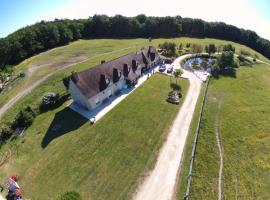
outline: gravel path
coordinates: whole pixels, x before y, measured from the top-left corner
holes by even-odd
[[[75,65],[80,64],[87,61],[88,60],[104,55],[106,55],[118,52],[132,48],[136,47],[135,46],[131,46],[131,47],[124,48],[122,49],[109,52],[97,55],[83,60],[75,63],[70,64],[65,66],[60,69],[54,71],[48,74],[42,78],[33,83],[32,85],[19,92],[19,93],[4,104],[0,109],[0,117],[10,108],[20,99],[24,96],[28,94],[34,89],[58,71],[63,70]]]
[[[0,200],[5,200],[5,197],[4,199],[0,193]]]
[[[224,156],[222,147],[220,138],[219,123],[219,113],[221,105],[221,103],[219,103],[218,107],[218,111],[216,115],[215,126],[215,130],[216,140],[219,152],[220,160],[219,176],[218,179],[218,200],[221,200],[222,198],[222,184],[223,168],[223,160]]]
[[[188,78],[190,82],[190,85],[186,95],[185,99],[177,116],[173,123],[167,138],[167,140],[160,151],[157,162],[154,168],[139,187],[137,191],[134,196],[134,200],[170,200],[173,198],[175,186],[177,185],[177,177],[179,168],[180,168],[182,156],[186,140],[193,115],[200,91],[201,87],[201,81],[192,73],[188,71],[184,71],[183,77]],[[190,55],[182,56],[175,60],[174,65],[175,66],[179,65],[180,60]]]

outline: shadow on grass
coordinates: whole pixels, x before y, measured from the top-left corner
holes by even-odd
[[[178,84],[174,83],[170,83],[170,86],[172,90],[177,91],[181,91],[182,89],[179,83]]]
[[[50,143],[50,142],[59,137],[60,137],[65,134],[75,130],[79,128],[88,121],[88,120],[69,108],[67,106],[66,108],[62,110],[55,114],[54,118],[42,141],[41,144],[42,148],[46,148]]]
[[[237,78],[236,73],[236,69],[234,68],[227,68],[222,70],[217,74],[212,74],[214,78],[219,79],[220,76],[226,77]]]

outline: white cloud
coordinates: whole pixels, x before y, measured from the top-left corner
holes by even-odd
[[[250,5],[245,3],[248,1],[240,0],[164,0],[92,0],[77,0],[71,4],[64,6],[59,10],[53,11],[47,15],[46,19],[63,18],[68,18],[72,19],[77,18],[86,18],[95,14],[106,14],[111,16],[117,14],[121,14],[127,16],[134,16],[143,13],[147,15],[158,16],[165,16],[169,15],[171,16],[180,15],[184,17],[200,18],[209,21],[220,21],[237,26],[239,27],[256,31],[261,36],[270,39],[270,22],[265,19]]]

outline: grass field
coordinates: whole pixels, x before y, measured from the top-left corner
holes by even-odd
[[[217,182],[219,166],[219,158],[214,129],[215,122],[219,126],[224,153],[223,199],[268,199],[270,195],[269,185],[270,175],[269,171],[270,167],[270,159],[269,155],[270,149],[270,120],[269,122],[270,114],[270,67],[266,65],[254,65],[251,67],[242,67],[237,70],[237,78],[222,77],[218,80],[212,79],[209,86],[198,143],[197,147],[197,151],[191,185],[191,199],[217,199]],[[180,191],[179,199],[183,198],[183,192]],[[216,121],[217,114],[219,121]]]
[[[167,130],[179,107],[164,104],[164,99],[169,89],[168,79],[162,76],[156,76],[147,82],[119,105],[94,126],[90,126],[85,120],[76,114],[66,109],[64,105],[54,110],[39,115],[32,126],[26,131],[23,138],[10,142],[17,149],[11,161],[0,170],[0,179],[16,171],[21,177],[21,183],[27,198],[40,199],[53,198],[58,193],[71,189],[78,189],[82,194],[84,198],[103,199],[127,199],[135,189],[140,177],[152,167]],[[32,92],[18,101],[1,119],[1,124],[12,121],[14,117],[23,106],[30,105],[34,107],[39,104],[43,94],[47,92],[58,92],[62,94],[66,92],[61,80],[65,76],[70,75],[71,71],[79,71],[90,67],[99,64],[101,60],[110,60],[135,50],[134,46],[138,43],[138,49],[148,44],[146,39],[130,40],[80,40],[64,47],[57,48],[28,59],[16,67],[16,70],[29,70],[29,68],[37,67],[32,76],[28,77],[6,93],[0,95],[0,105],[4,103],[18,92],[43,76],[55,70],[55,66],[62,66],[65,61],[69,64],[81,59],[90,58],[84,62],[73,66],[68,69],[57,72]],[[204,194],[216,196],[216,180],[218,164],[214,159],[218,156],[215,151],[217,146],[210,133],[212,127],[207,125],[215,111],[215,107],[210,105],[206,108],[210,114],[204,121],[204,127],[199,151],[196,163],[196,176],[192,180],[192,190],[195,198],[200,199]],[[253,79],[246,80],[248,84],[257,87],[256,83],[267,79],[267,68],[259,65],[248,68],[240,68],[237,73],[237,79],[223,78],[213,81],[210,86],[213,92],[216,84],[224,90],[224,94],[229,93],[229,86],[234,84],[241,79],[241,73],[252,76],[257,70],[265,73],[262,69],[266,70],[264,79],[257,74]],[[204,45],[212,43],[218,44],[227,44],[227,41],[209,39],[178,38],[174,39],[154,39],[151,44],[156,45],[165,41],[172,41],[178,43],[198,43]],[[59,133],[53,134],[51,129],[55,123],[63,125]],[[255,52],[246,47],[231,42],[236,48],[237,53],[242,49],[255,53]],[[240,92],[246,92],[240,100],[244,101],[245,97],[252,98],[253,90],[244,91]],[[184,92],[187,87],[187,81],[182,81]],[[3,145],[2,152],[7,149],[10,145]],[[207,175],[207,181],[202,180],[203,175]],[[152,87],[159,88],[152,94]],[[261,60],[268,60],[258,54]],[[270,128],[265,124],[261,124],[262,127]],[[266,93],[263,97],[258,94],[258,98],[264,98]],[[185,152],[190,155],[188,148]],[[112,51],[117,51],[110,54],[106,54]],[[73,61],[70,57],[76,57]],[[208,134],[203,135],[208,130]],[[133,48],[125,49],[132,46]]]
[[[176,105],[168,104],[165,100],[167,94],[170,90],[170,78],[163,75],[156,75],[146,82],[93,126],[83,118],[76,113],[68,109],[64,105],[54,110],[42,114],[37,117],[33,125],[29,128],[21,139],[13,142],[18,150],[10,162],[1,169],[0,173],[1,179],[9,174],[15,172],[21,176],[20,183],[26,198],[37,199],[51,199],[61,192],[68,190],[78,190],[85,199],[128,199],[134,191],[140,180],[148,170],[152,168],[157,155],[157,153],[165,138],[168,130],[181,105]],[[180,80],[184,95],[187,89],[188,85],[188,80]],[[56,125],[61,126],[60,130],[54,133],[53,128]]]
[[[97,40],[79,40],[70,44],[69,45],[57,48],[51,50],[32,57],[24,61],[15,67],[15,72],[21,71],[25,72],[27,76],[19,84],[15,86],[11,89],[6,92],[0,93],[0,106],[2,105],[10,99],[21,90],[27,87],[46,75],[51,73],[68,65],[75,64],[74,66],[69,69],[74,70],[81,70],[98,63],[104,58],[104,54],[114,51],[124,49],[117,55],[122,55],[126,53],[133,52],[137,49],[139,50],[140,48],[149,45],[148,40],[144,39],[128,39],[123,40],[109,39],[99,39]],[[210,39],[207,38],[205,39],[187,38],[183,38],[163,39],[154,39],[151,44],[157,46],[161,43],[168,41],[175,42],[178,46],[181,42],[184,45],[188,43],[200,44],[204,47],[206,45],[210,44],[223,45],[229,43],[234,45],[238,54],[241,49],[250,52],[252,55],[257,54],[261,60],[267,61],[267,59],[249,48],[239,44],[222,40]],[[77,61],[78,62],[84,62],[76,65]],[[125,49],[129,47],[129,49]]]

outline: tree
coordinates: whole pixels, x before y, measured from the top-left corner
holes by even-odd
[[[179,78],[180,78],[183,73],[183,70],[181,69],[177,69],[173,72],[173,76],[174,76],[176,80],[176,84],[178,85],[177,81],[178,79]]]
[[[227,68],[233,68],[235,65],[233,57],[233,54],[234,56],[233,52],[229,51],[228,52],[224,52],[220,55],[222,56],[219,56],[218,61],[217,63],[221,70]]]
[[[228,45],[224,45],[223,50],[224,51],[228,51],[226,52],[230,51],[234,53],[235,53],[235,48],[230,44],[226,44]]]
[[[210,54],[211,54],[215,53],[217,49],[215,45],[216,44],[209,44],[209,45],[205,47],[206,52]]]
[[[33,123],[35,116],[35,114],[31,107],[28,106],[28,107],[22,109],[16,116],[12,126],[14,129],[20,127],[28,127]]]

